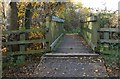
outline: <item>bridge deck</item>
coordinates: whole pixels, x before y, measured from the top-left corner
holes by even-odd
[[[43,58],[43,59],[39,65],[37,67],[35,71],[33,76],[38,77],[104,77],[108,76],[106,72],[105,67],[103,63],[103,62],[100,61],[100,59],[97,60],[91,57],[87,58],[89,57],[85,58],[87,57],[78,57],[80,58],[72,57],[74,58],[64,57],[63,58],[61,57],[57,58],[53,57],[54,58],[45,57],[47,58]]]
[[[42,77],[105,77],[109,75],[106,73],[106,69],[103,62],[102,58],[97,54],[93,53],[92,52],[86,45],[81,37],[77,35],[65,35],[63,41],[62,39],[61,45],[56,49],[58,50],[54,50],[56,51],[52,53],[48,53],[44,56],[43,57],[40,63],[35,70],[33,76]]]
[[[92,50],[89,48],[88,47],[87,43],[85,46],[85,41],[81,38],[83,37],[79,37],[81,36],[77,34],[66,34],[63,39],[60,46],[57,48],[55,52],[58,53],[92,53]]]

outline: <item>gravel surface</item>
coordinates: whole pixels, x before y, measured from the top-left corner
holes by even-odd
[[[35,76],[40,77],[85,77],[83,76],[88,77],[106,77],[109,75],[106,72],[106,70],[102,60],[99,58],[95,59],[97,58],[91,57],[71,57],[73,58],[69,57],[71,58],[67,57],[61,57],[63,58],[59,57],[55,58],[56,57],[52,58],[54,57],[50,57],[48,58],[43,58],[42,62],[38,65],[33,75],[33,76],[37,77]]]

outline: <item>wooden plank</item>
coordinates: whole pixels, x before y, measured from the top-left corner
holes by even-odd
[[[120,41],[120,40],[110,40],[100,39],[100,42],[103,43],[119,43]]]
[[[42,42],[46,42],[48,41],[44,39],[41,39],[37,40],[26,40],[18,41],[6,42],[1,43],[4,45],[8,45],[19,44],[26,44],[31,43],[35,43],[40,42],[38,43]]]
[[[9,53],[11,56],[16,55],[20,55],[33,54],[46,52],[49,52],[49,50],[45,49],[41,49],[39,50],[34,50],[26,51],[22,51],[10,52],[6,52]]]
[[[118,29],[119,28],[101,28],[97,31],[102,32],[120,32]]]
[[[24,30],[18,30],[6,31],[1,32],[4,34],[9,34],[18,33],[16,34],[23,33],[32,32],[36,32],[41,31],[39,32],[44,32],[44,29],[28,29]]]
[[[47,53],[43,56],[46,57],[76,57],[89,56],[98,56],[98,54],[92,53]]]

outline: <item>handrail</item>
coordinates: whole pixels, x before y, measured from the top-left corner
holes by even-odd
[[[52,50],[55,46],[60,38],[62,37],[63,33],[63,22],[65,21],[59,18],[55,17],[50,18],[52,19],[52,21],[48,19],[51,19],[49,18],[50,17],[46,18],[46,29],[45,28],[43,29],[40,28],[36,29],[30,29],[16,30],[12,30],[4,31],[1,33],[6,34],[19,34],[20,38],[20,40],[16,41],[18,40],[12,41],[2,42],[2,44],[6,46],[10,46],[11,44],[11,46],[17,44],[15,45],[19,45],[19,50],[21,51],[16,51],[14,52],[10,50],[6,53],[10,53],[12,55],[16,55],[27,54],[31,54],[43,52],[48,52]],[[27,32],[40,32],[45,33],[45,39],[41,39],[27,40],[26,41],[25,36],[26,38],[25,33],[29,33]],[[26,50],[26,46],[24,46],[31,43],[44,43],[45,47],[41,48],[43,49],[37,50],[32,50],[28,51]],[[47,31],[45,30],[47,29]]]
[[[119,29],[120,28],[101,28],[97,31],[100,32],[120,32]]]
[[[51,50],[53,50],[53,49],[57,43],[63,35],[63,33],[50,45]]]
[[[9,34],[18,33],[16,34],[20,33],[24,33],[31,32],[35,32],[39,31],[44,32],[44,30],[42,29],[27,29],[23,30],[17,30],[5,31],[1,32],[4,34]]]
[[[35,43],[40,42],[38,43],[43,42],[47,42],[47,40],[45,39],[39,39],[37,40],[25,40],[17,41],[5,42],[1,43],[4,45],[8,45],[21,44],[26,44],[31,43]]]
[[[98,42],[103,43],[119,43],[120,41],[120,40],[110,39],[108,40],[104,39],[100,39],[100,41]]]

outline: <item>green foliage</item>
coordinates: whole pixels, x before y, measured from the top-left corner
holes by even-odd
[[[27,9],[31,9],[29,11],[33,14],[29,16],[32,18],[30,22],[30,29],[40,29],[45,30],[47,26],[48,29],[50,27],[45,25],[47,21],[45,17],[54,15],[65,19],[64,27],[65,27],[66,32],[71,33],[80,33],[81,31],[81,25],[80,21],[82,20],[86,20],[91,13],[89,8],[83,7],[83,5],[81,3],[75,4],[68,2],[69,3],[59,2],[48,2],[50,3],[42,2],[35,2],[31,3],[32,8],[26,8],[29,4],[30,3],[25,3],[19,2],[18,4],[17,2],[17,6],[18,12],[17,10],[18,18],[19,18],[17,22],[19,23],[19,29],[23,30],[27,30],[26,29],[24,25],[25,25],[25,19],[29,19],[28,18],[24,16],[26,15],[30,12],[25,13]],[[113,48],[113,51],[109,50],[109,46],[105,45],[99,45],[98,51],[99,49],[102,53],[103,54],[109,54],[106,56],[107,55],[103,55],[103,56],[108,63],[111,64],[114,62],[118,63],[119,61],[119,57],[118,53],[116,54],[117,51],[114,50],[117,50],[117,45],[112,44],[111,47],[112,50]],[[109,27],[115,27],[116,23],[117,23],[116,18],[117,16],[113,14],[105,13],[99,13],[98,18],[99,16],[100,27],[104,27],[106,25],[110,22],[109,26],[110,24],[111,26]],[[47,33],[40,31],[42,32],[30,32],[28,35],[28,39],[30,40],[37,39],[41,39],[45,38],[45,34]],[[25,56],[18,56],[17,58],[13,57],[12,57],[9,59],[10,63],[10,65],[14,65],[24,63],[25,59]],[[29,50],[36,50],[46,48],[46,43],[33,43],[28,45],[30,46],[26,49]],[[54,36],[50,36],[55,39],[57,37],[58,29],[56,26],[57,25],[53,25],[50,31],[51,31],[55,34],[51,34]],[[91,40],[91,35],[86,32],[86,33]],[[6,48],[4,51],[6,52]],[[11,17],[10,19],[12,19]],[[114,18],[114,22],[113,20]],[[54,41],[53,39],[52,41]]]
[[[105,60],[106,65],[110,66],[108,65],[113,66],[118,66],[119,62],[120,62],[119,55],[115,54],[114,55],[112,54],[108,54],[110,55],[104,55],[102,56]],[[108,50],[108,52],[109,52],[109,51]],[[114,52],[113,51],[113,53],[114,53]]]
[[[82,3],[78,2],[80,3],[75,4],[71,3],[67,3],[66,5],[66,9],[64,13],[65,22],[64,25],[66,32],[80,32],[81,25],[80,20],[86,19],[90,14],[89,9],[90,8],[83,7]]]
[[[120,63],[120,57],[118,44],[111,43],[113,44],[107,43],[103,43],[105,44],[98,44],[99,48],[98,46],[98,49],[100,51],[104,58],[106,63],[109,65],[118,65],[116,64]],[[118,15],[113,13],[110,13],[106,11],[98,13],[98,21],[100,25],[100,28],[117,28],[118,26],[118,20],[117,22]],[[116,32],[112,33],[110,32],[108,37],[109,37],[110,40],[114,40],[119,39],[119,37],[117,33]],[[104,37],[104,33],[100,33],[100,38],[103,39]]]
[[[33,3],[25,2],[27,3],[23,2],[20,2],[16,4],[13,6],[17,6],[17,10],[16,10],[18,15],[16,16],[18,16],[18,20],[15,21],[20,24],[17,26],[19,31],[22,30],[24,31],[30,29],[30,30],[33,29],[39,29],[43,31],[37,31],[33,32],[33,31],[28,32],[21,32],[17,33],[17,32],[13,34],[18,34],[19,40],[15,40],[18,41],[26,40],[30,40],[28,41],[40,39],[45,39],[49,41],[50,41],[50,39],[48,40],[46,34],[47,36],[46,32],[46,28],[52,29],[51,30],[54,34],[54,36],[52,37],[56,38],[51,40],[54,41],[57,37],[62,31],[62,30],[59,31],[58,29],[64,29],[61,27],[61,23],[60,25],[55,25],[51,27],[53,27],[56,29],[48,28],[50,27],[48,24],[48,27],[46,21],[50,22],[52,21],[46,19],[47,16],[52,17],[50,16],[54,15],[62,17],[64,16],[61,16],[63,11],[64,11],[65,7],[65,3],[59,2],[48,2],[50,3],[44,2],[31,2]],[[26,59],[26,55],[22,55],[18,56],[14,55],[10,57],[9,56],[14,53],[19,53],[15,51],[17,51],[20,51],[20,49],[17,49],[19,50],[14,51],[10,50],[9,52],[12,52],[8,54],[10,55],[8,55],[7,51],[8,53],[7,46],[1,51],[5,53],[5,55],[7,54],[7,58],[5,58],[5,60],[3,62],[4,67],[13,66],[13,67],[16,66],[24,64],[26,62],[25,57]],[[39,54],[43,54],[43,50],[41,53],[40,49],[47,50],[48,44],[45,42],[39,42],[41,41],[37,42],[35,41],[34,43],[24,44],[23,46],[23,50],[25,47],[25,51],[29,52],[29,50],[35,50],[35,51],[39,50]],[[22,39],[20,38],[21,34],[26,35],[26,39],[22,38]],[[21,44],[19,44],[20,46],[18,47],[21,48]],[[18,29],[13,29],[16,30]],[[11,17],[10,19],[12,19]],[[27,25],[27,29],[26,27]]]
[[[24,63],[25,61],[25,56],[18,56],[16,62],[18,64]]]
[[[79,27],[75,28],[77,29],[71,29],[65,32],[70,33],[80,33],[81,28]]]
[[[107,65],[116,66],[118,66],[116,65],[120,63],[120,56],[118,48],[118,46],[113,46],[109,48],[109,46],[105,46],[104,44],[100,44],[99,47],[100,53],[101,51],[102,56],[105,60],[105,62]]]
[[[23,55],[19,56],[12,57],[14,56],[12,56],[8,58],[6,59],[8,60],[4,59],[3,60],[3,68],[11,66],[11,67],[14,66],[12,67],[20,65],[25,64],[25,56],[21,56]],[[8,61],[10,62],[5,62]]]

